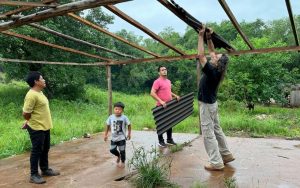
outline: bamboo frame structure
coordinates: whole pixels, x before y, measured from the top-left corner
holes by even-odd
[[[123,12],[113,5],[118,3],[130,1],[132,0],[84,0],[58,5],[56,0],[44,0],[40,2],[28,2],[2,0],[4,1],[0,1],[0,5],[19,6],[23,6],[18,8],[1,14],[0,19],[8,19],[9,21],[0,23],[0,33],[10,36],[16,37],[43,45],[73,53],[101,60],[101,62],[89,63],[59,62],[40,61],[16,59],[0,58],[0,62],[21,63],[47,64],[54,65],[85,66],[105,66],[108,86],[108,104],[109,114],[112,114],[112,91],[111,70],[111,66],[115,65],[119,65],[139,63],[151,63],[164,61],[168,62],[186,59],[194,60],[199,56],[196,54],[187,54],[166,41],[146,27]],[[91,8],[99,7],[100,5],[105,7],[116,15],[144,32],[162,44],[179,54],[179,56],[162,56],[152,52],[139,45],[130,42],[121,37],[114,34],[93,23],[73,13],[75,12]],[[108,49],[104,47],[55,31],[43,26],[34,23],[58,16],[64,16],[64,14],[96,30],[104,33],[116,39],[125,43],[130,46],[140,50],[152,56],[151,58],[140,58],[138,59],[128,54]],[[69,48],[37,39],[10,31],[6,31],[24,25],[28,25],[42,31],[50,33],[68,40],[70,40],[101,50],[132,59],[126,60],[111,59]],[[224,52],[229,55],[257,54],[283,52],[300,51],[299,42],[296,27],[294,21],[290,0],[285,0],[290,20],[293,33],[295,40],[296,46],[290,46],[269,48],[255,49],[242,29],[230,9],[225,0],[218,0],[221,6],[229,18],[233,25],[250,49],[251,50],[235,50]],[[20,13],[31,10],[37,7],[48,7],[48,9],[24,16]],[[170,0],[157,0],[168,8],[167,4]],[[199,72],[200,67],[197,67],[197,72]]]

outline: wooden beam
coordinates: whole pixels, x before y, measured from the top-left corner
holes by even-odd
[[[225,0],[218,0],[220,4],[229,18],[232,23],[243,39],[250,49],[253,50],[254,48],[254,47],[251,43],[248,38],[244,33],[241,28],[235,17],[227,4]]]
[[[124,54],[120,52],[108,49],[104,47],[94,44],[91,43],[83,40],[78,39],[68,35],[63,34],[48,28],[34,23],[32,23],[28,25],[35,28],[55,35],[69,40],[74,41],[78,43],[82,44],[98,49],[103,50],[108,52],[113,53],[120,56],[129,58],[134,59],[136,59],[136,57],[130,55]]]
[[[17,14],[21,12],[30,10],[34,9],[34,7],[28,6],[22,6],[22,7],[6,12],[0,15],[0,19],[6,19],[15,14]],[[58,0],[43,0],[42,3],[44,3],[44,4],[56,2]]]
[[[138,59],[121,61],[113,61],[105,64],[108,65],[118,65],[131,64],[148,62],[149,63],[162,62],[160,61],[171,62],[186,59],[194,60],[199,56],[196,54],[191,54],[193,55],[175,56],[169,56],[153,58]],[[234,56],[242,55],[247,54],[261,54],[266,53],[285,52],[300,51],[300,46],[290,46],[288,47],[278,47],[268,48],[249,50],[234,51],[228,52],[223,52],[223,53]],[[101,64],[104,62],[100,63]]]
[[[121,18],[134,26],[138,28],[162,44],[168,47],[179,54],[183,55],[187,55],[186,53],[179,49],[173,46],[167,42],[165,41],[159,36],[143,25],[126,14],[116,7],[112,5],[106,5],[105,8],[106,8]]]
[[[295,24],[293,15],[292,8],[290,2],[290,0],[284,0],[286,1],[286,5],[288,10],[290,20],[293,32],[293,33],[295,40],[296,45],[299,46],[299,42],[297,33]]]
[[[67,13],[79,11],[87,9],[96,7],[101,6],[123,2],[129,1],[131,0],[100,0],[102,1],[96,0],[80,0],[82,1],[78,1],[57,6],[56,8],[52,8],[37,12],[37,13],[32,14],[25,16],[21,18],[16,21],[10,21],[2,23],[0,23],[0,31],[3,31],[16,27],[31,23],[36,22],[42,21],[47,19],[50,18],[67,14]]]
[[[0,57],[0,62],[5,62],[18,63],[35,64],[42,64],[59,65],[64,65],[81,66],[99,66],[99,64],[91,63],[81,63],[65,62],[57,62],[41,61],[24,60],[18,59],[1,58]]]
[[[119,36],[114,34],[93,23],[92,23],[85,19],[81,17],[76,15],[73,13],[68,13],[68,17],[69,16],[74,19],[88,26],[93,28],[110,36],[127,44],[131,46],[147,53],[155,57],[160,57],[160,56],[142,47],[128,41]]]
[[[98,66],[119,65],[130,64],[139,63],[143,63],[147,62],[150,63],[154,63],[163,61],[167,62],[171,62],[179,60],[187,59],[194,60],[198,57],[198,54],[190,54],[192,55],[176,56],[169,56],[154,58],[137,59],[125,61],[100,62],[92,63],[76,63],[56,62],[38,61],[26,60],[12,59],[0,58],[0,62],[6,62],[27,63],[32,63],[47,64],[68,65],[89,66]],[[287,47],[279,47],[267,48],[251,50],[245,50],[229,52],[224,52],[230,55],[236,56],[240,55],[251,54],[256,54],[286,52],[298,51],[300,50],[300,46],[291,46]]]
[[[13,36],[19,38],[20,38],[33,42],[43,45],[52,47],[54,48],[63,50],[69,52],[82,55],[89,57],[90,57],[107,61],[113,61],[110,59],[106,58],[91,54],[77,50],[70,48],[54,44],[50,43],[37,39],[27,36],[20,34],[19,34],[12,32],[6,31],[2,31],[1,33],[9,36]]]
[[[49,7],[53,8],[57,6],[57,4],[45,4],[41,2],[30,2],[26,1],[28,2],[20,1],[15,1],[1,0],[0,3],[0,5],[18,6],[23,6],[38,7]]]
[[[106,66],[106,75],[107,79],[108,93],[108,115],[111,115],[112,113],[112,77],[111,70],[111,66]]]

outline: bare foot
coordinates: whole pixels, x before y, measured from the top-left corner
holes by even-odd
[[[125,163],[122,162],[118,164],[119,169],[120,168],[124,168],[125,167]]]
[[[116,163],[118,164],[120,161],[120,157],[121,156],[117,157]]]

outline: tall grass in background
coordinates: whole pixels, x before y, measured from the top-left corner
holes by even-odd
[[[292,137],[290,138],[300,137],[300,109],[291,109],[276,107],[269,107],[257,106],[253,112],[248,111],[243,105],[235,101],[227,101],[219,103],[221,125],[226,134],[236,136],[271,136]],[[105,121],[108,117],[107,98],[107,91],[89,85],[85,87],[86,91],[84,98],[73,101],[57,100],[59,99],[50,100],[50,106],[54,127],[51,131],[51,145],[55,144],[75,138],[80,138],[85,132],[94,133],[103,131]],[[29,89],[25,82],[13,82],[8,84],[0,84],[0,158],[22,153],[30,148],[30,143],[28,135],[26,131],[20,129],[21,125],[24,121],[22,115],[23,99]],[[121,101],[125,103],[125,108],[124,112],[129,118],[132,124],[133,130],[142,130],[146,127],[151,130],[155,130],[155,123],[153,119],[151,109],[155,106],[155,102],[148,93],[139,95],[130,95],[122,93],[113,92],[113,102]],[[199,122],[197,102],[195,99],[194,106],[194,113],[189,117],[174,127],[174,132],[199,133]],[[263,120],[256,117],[262,114],[267,115]]]

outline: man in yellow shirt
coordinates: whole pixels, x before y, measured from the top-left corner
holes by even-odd
[[[43,94],[42,90],[46,87],[45,81],[40,73],[32,70],[29,74],[26,81],[31,88],[27,93],[25,97],[23,109],[23,116],[26,120],[26,124],[28,124],[27,130],[30,136],[32,147],[30,159],[30,165],[31,171],[30,182],[32,183],[41,184],[46,182],[41,176],[38,172],[38,166],[39,164],[43,176],[56,176],[60,174],[59,172],[49,168],[48,163],[48,154],[50,147],[50,130],[52,127],[52,122],[48,98]]]

